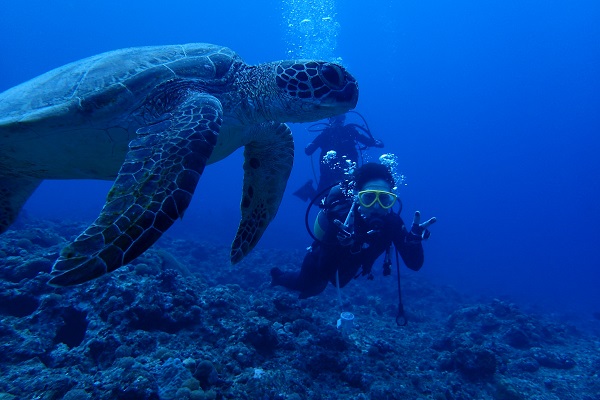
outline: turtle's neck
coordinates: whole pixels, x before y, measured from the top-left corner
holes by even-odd
[[[240,111],[248,122],[252,122],[257,123],[278,120],[278,115],[274,111],[279,110],[282,106],[283,101],[278,94],[279,92],[276,86],[274,76],[275,63],[268,63],[255,66],[245,66],[240,69],[238,73],[238,78],[236,81],[237,89],[241,95]]]

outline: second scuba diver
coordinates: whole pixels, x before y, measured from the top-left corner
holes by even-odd
[[[364,150],[370,147],[384,148],[384,143],[372,136],[364,118],[358,113],[354,112],[363,118],[366,128],[354,123],[345,124],[346,118],[345,114],[332,117],[324,128],[305,149],[305,154],[310,156],[320,147],[319,170],[319,181],[315,190],[311,179],[292,194],[304,201],[312,199],[318,194],[322,192],[329,186],[344,179],[346,171],[350,165],[356,165],[359,160],[359,150]],[[325,125],[320,123],[317,125]]]

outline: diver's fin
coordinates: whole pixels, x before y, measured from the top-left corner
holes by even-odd
[[[317,194],[315,189],[313,188],[312,184],[312,180],[308,180],[306,183],[294,192],[293,191],[293,195],[299,198],[303,201],[306,201],[313,198]]]

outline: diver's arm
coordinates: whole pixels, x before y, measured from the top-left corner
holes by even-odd
[[[416,271],[420,270],[423,265],[424,261],[424,253],[422,245],[420,242],[406,242],[399,248],[399,252],[406,266],[412,270]]]
[[[374,139],[372,136],[368,136],[361,133],[355,128],[353,127],[348,127],[353,130],[352,135],[355,141],[368,147],[377,147],[381,148],[385,146],[384,145],[382,141]]]
[[[322,132],[321,134],[317,135],[314,140],[305,147],[305,154],[310,156],[311,155],[320,147],[322,147],[323,136]]]
[[[395,218],[393,226],[393,243],[398,250],[403,261],[408,268],[415,271],[419,271],[424,262],[424,252],[421,240],[410,240],[412,239],[402,219],[398,216],[394,214]]]

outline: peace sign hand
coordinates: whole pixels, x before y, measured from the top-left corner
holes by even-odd
[[[430,237],[431,233],[427,228],[438,220],[434,216],[423,223],[420,223],[421,216],[419,211],[416,210],[411,229],[407,238],[408,241],[417,241],[426,240]]]

